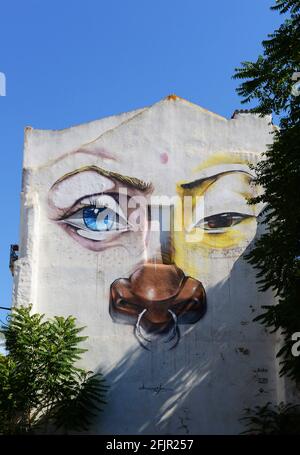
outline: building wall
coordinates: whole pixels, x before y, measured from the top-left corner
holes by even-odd
[[[14,302],[17,306],[33,303],[33,310],[48,315],[75,315],[89,337],[85,345],[89,349],[81,363],[87,368],[104,372],[110,388],[107,406],[91,430],[92,433],[117,434],[226,434],[239,433],[243,428],[239,420],[244,408],[269,401],[280,401],[284,396],[284,384],[278,378],[275,351],[277,340],[251,320],[259,313],[261,305],[273,303],[270,293],[258,293],[253,268],[243,259],[261,229],[257,217],[263,206],[249,206],[246,199],[261,191],[252,184],[253,172],[248,163],[255,163],[271,141],[273,128],[270,118],[240,112],[228,120],[175,96],[170,96],[150,107],[59,131],[25,130],[25,138],[20,245],[20,257],[15,267]],[[164,230],[157,206],[166,208],[166,202],[156,196],[172,199],[171,224]],[[176,227],[183,215],[186,200],[191,201],[191,210],[186,216],[182,230]],[[148,204],[124,207],[140,198]],[[119,218],[112,216],[118,210]]]

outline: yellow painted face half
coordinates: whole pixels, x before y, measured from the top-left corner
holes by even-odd
[[[208,257],[215,251],[222,255],[222,250],[226,251],[237,249],[246,248],[255,235],[257,226],[256,218],[257,214],[257,209],[255,205],[248,205],[247,200],[254,196],[252,183],[253,177],[246,171],[236,171],[223,172],[209,178],[197,180],[191,183],[181,182],[177,184],[178,201],[174,208],[173,251],[173,259],[176,264],[188,273],[192,273],[197,267],[196,262]]]

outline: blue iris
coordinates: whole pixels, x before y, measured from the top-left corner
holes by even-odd
[[[98,208],[93,206],[83,208],[83,219],[86,227],[91,230],[96,231],[103,231],[110,230],[114,223],[114,214],[108,209],[104,207]]]

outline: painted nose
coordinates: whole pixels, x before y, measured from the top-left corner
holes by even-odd
[[[110,313],[114,321],[140,325],[146,333],[162,334],[171,330],[171,328],[178,324],[191,324],[196,322],[204,315],[206,308],[206,299],[204,287],[201,282],[191,277],[187,277],[182,270],[173,264],[169,265],[152,263],[146,263],[135,271],[128,279],[121,278],[117,280],[111,285],[110,296]]]
[[[157,264],[147,263],[135,271],[130,277],[131,287],[134,294],[139,298],[145,301],[154,302],[166,301],[176,296],[178,293],[185,276],[182,270],[173,265]]]

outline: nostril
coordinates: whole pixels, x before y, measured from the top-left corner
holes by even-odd
[[[178,318],[178,322],[182,324],[193,324],[199,320],[206,312],[206,302],[205,298],[200,298],[196,297],[190,299],[186,301],[181,302],[173,307],[174,312],[175,311]]]
[[[135,310],[136,312],[140,311],[141,306],[138,304],[121,298],[116,301],[116,305],[120,307],[123,307],[129,310],[130,309]]]

